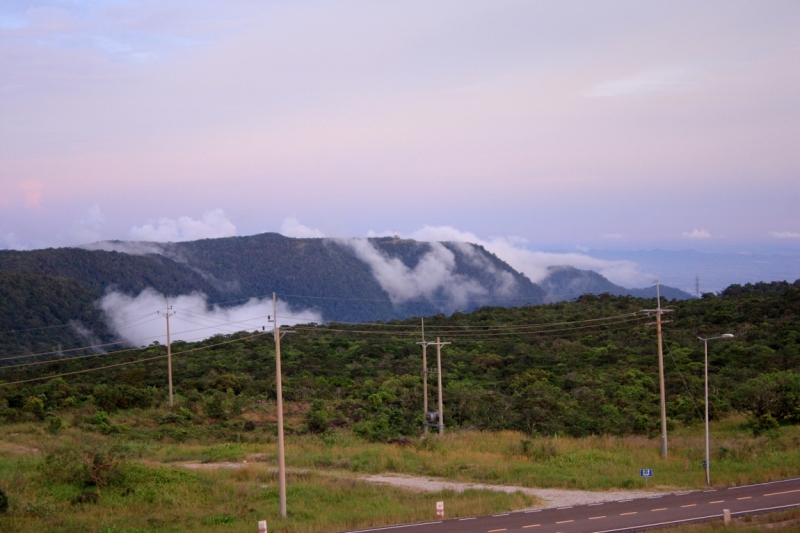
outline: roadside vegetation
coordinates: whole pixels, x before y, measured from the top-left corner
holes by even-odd
[[[585,297],[571,303],[509,309],[485,308],[472,313],[426,318],[428,340],[438,336],[453,343],[442,350],[446,435],[421,439],[422,406],[421,361],[417,320],[365,325],[300,326],[283,344],[290,518],[277,519],[274,346],[265,332],[243,332],[195,343],[173,343],[175,406],[167,407],[165,347],[157,345],[81,358],[57,358],[52,355],[0,361],[0,508],[0,531],[230,531],[254,527],[257,520],[268,519],[271,531],[339,531],[434,518],[434,502],[445,499],[448,517],[498,512],[539,505],[532,496],[474,491],[462,493],[420,493],[365,483],[359,476],[388,473],[517,486],[602,490],[645,488],[638,469],[653,468],[649,490],[697,489],[704,485],[702,421],[703,351],[695,335],[736,334],[735,339],[711,344],[712,482],[718,487],[800,476],[800,283],[738,286],[696,301],[674,302],[673,322],[665,326],[670,457],[660,459],[655,334],[638,311],[656,302],[625,297]],[[435,375],[429,380],[431,406],[435,397]],[[435,363],[435,350],[428,349],[428,365]],[[70,373],[121,364],[87,373]]]

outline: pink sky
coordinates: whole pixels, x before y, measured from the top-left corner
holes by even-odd
[[[426,225],[455,227],[484,239],[521,237],[532,247],[610,248],[774,245],[798,249],[800,242],[800,4],[795,1],[721,2],[338,2],[64,1],[52,2],[5,1],[0,12],[0,249],[71,245],[103,239],[182,238],[277,231],[291,218],[328,236],[356,236],[396,229],[408,235]]]

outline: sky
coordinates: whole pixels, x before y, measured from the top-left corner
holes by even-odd
[[[0,2],[0,248],[27,249],[76,245],[109,239],[172,241],[279,231],[289,236],[330,237],[464,235],[518,254],[559,254],[602,271],[630,269],[630,261],[603,259],[594,251],[685,250],[735,254],[800,254],[800,4],[796,1],[438,1],[370,2],[149,0],[15,1]],[[639,263],[638,271],[611,280],[643,283],[655,271]]]

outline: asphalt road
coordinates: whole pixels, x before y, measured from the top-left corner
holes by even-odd
[[[359,533],[400,530],[410,533],[606,533],[627,531],[717,518],[722,519],[724,509],[730,509],[732,516],[761,512],[775,511],[800,505],[800,478],[781,481],[715,490],[684,492],[646,498],[551,509],[522,511],[495,515],[445,520],[361,530]]]

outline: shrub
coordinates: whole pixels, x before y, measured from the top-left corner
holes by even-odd
[[[9,504],[8,503],[8,498],[4,491],[0,488],[0,514],[3,514],[7,512]]]
[[[118,446],[94,446],[86,444],[78,446],[66,446],[48,454],[40,468],[46,479],[55,482],[74,483],[79,482],[85,485],[93,485],[101,488],[107,486],[114,478],[127,456],[126,450]]]
[[[99,410],[87,421],[93,426],[102,433],[106,434],[119,433],[130,429],[129,425],[121,424],[123,425],[112,423],[107,411]]]
[[[11,423],[19,421],[20,417],[20,413],[17,409],[10,407],[0,409],[0,417],[4,418],[7,422],[11,422]]]
[[[755,436],[759,436],[772,430],[779,427],[779,422],[769,414],[763,414],[750,423],[751,429],[754,435]]]
[[[325,432],[329,426],[329,417],[328,412],[325,408],[323,403],[319,400],[318,400],[313,403],[312,407],[305,415],[305,421],[310,433],[315,433],[317,434]]]
[[[99,390],[95,396],[95,403],[105,410],[110,412],[118,409],[126,409],[137,408],[146,409],[152,406],[153,402],[153,393],[148,389],[143,389],[124,384],[111,387],[106,387]]]
[[[98,502],[98,493],[91,491],[82,491],[79,495],[72,499],[70,503],[73,505],[77,505],[81,504],[88,503],[94,504]]]
[[[354,425],[353,430],[357,435],[367,440],[375,442],[385,442],[393,435],[387,419],[383,418],[380,418],[376,420],[366,420]]]
[[[228,390],[232,390],[234,394],[238,394],[243,390],[243,386],[239,378],[233,374],[224,374],[209,383],[209,388],[223,392],[227,392]]]
[[[45,408],[43,400],[35,396],[31,396],[27,401],[24,406],[24,410],[31,413],[36,416],[39,420],[45,420]]]
[[[227,401],[226,395],[219,391],[215,391],[212,396],[206,399],[204,405],[204,409],[207,416],[217,419],[226,419],[228,415],[228,411],[230,407],[230,402]]]
[[[166,413],[160,417],[158,422],[160,425],[167,424],[183,423],[185,418],[181,415],[176,413]]]
[[[52,416],[48,418],[48,432],[52,434],[56,434],[62,429],[63,425],[62,419],[56,416]]]

